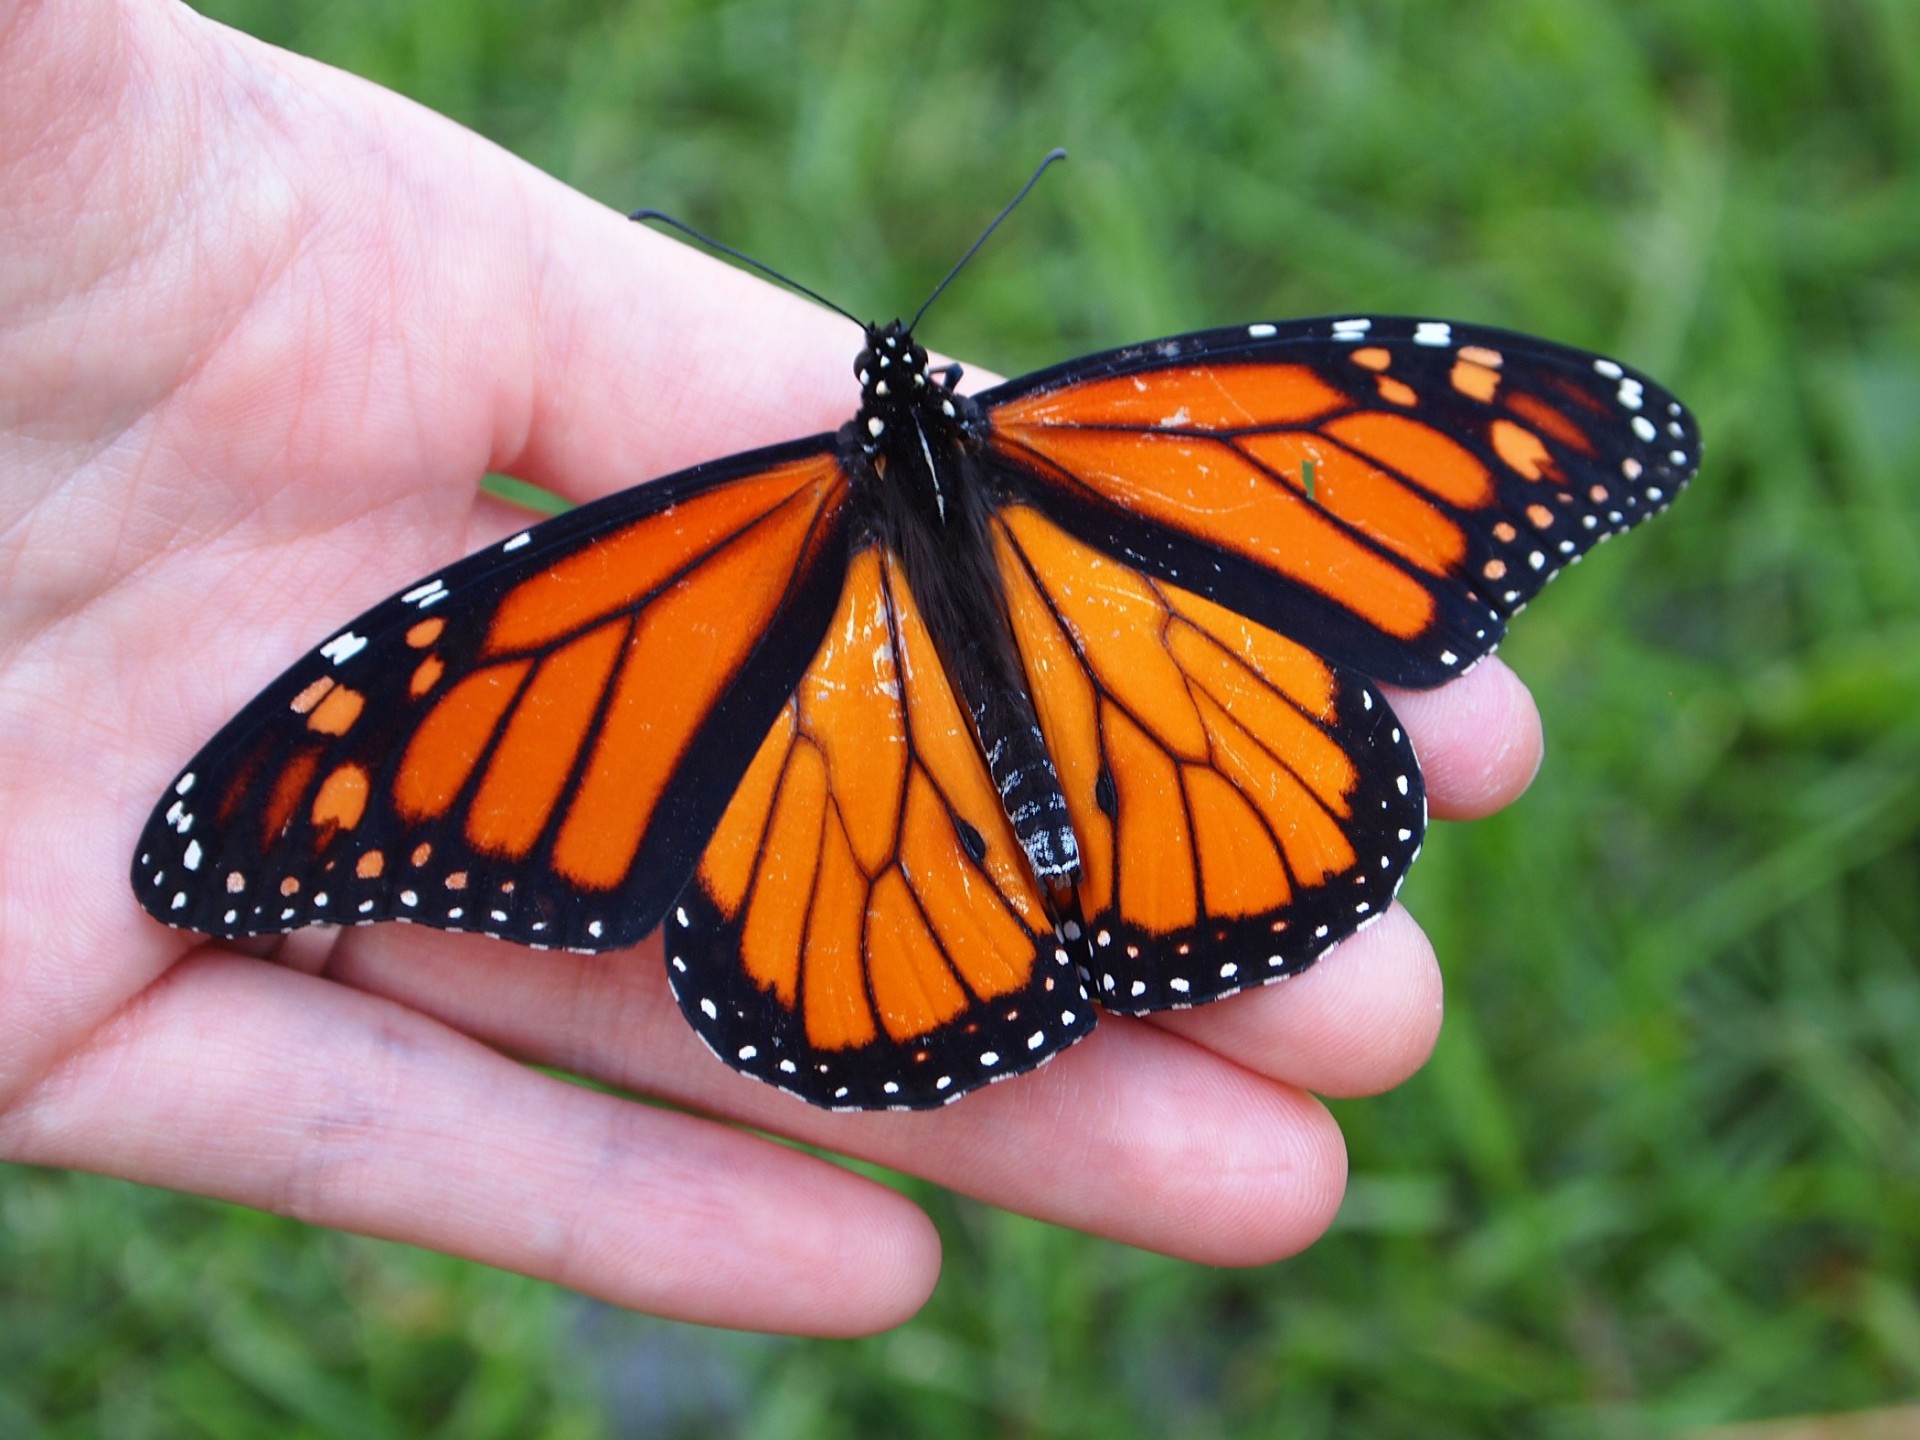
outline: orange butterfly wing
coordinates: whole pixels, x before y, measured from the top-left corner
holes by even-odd
[[[1557,571],[1599,542],[1663,509],[1695,470],[1700,446],[1691,415],[1653,381],[1610,360],[1504,331],[1439,322],[1381,317],[1233,327],[1089,357],[1003,385],[978,397],[990,420],[990,459],[1005,484],[1100,550],[1213,599],[1379,681],[1423,688],[1444,682],[1498,645],[1508,619]]]
[[[1101,555],[1027,506],[1010,506],[996,519],[996,541],[1014,633],[1080,844],[1084,871],[1076,892],[1093,992],[1103,1008],[1134,1013],[1195,1004],[1295,973],[1386,909],[1420,847],[1425,821],[1424,790],[1413,749],[1384,701],[1368,682],[1219,605]]]
[[[134,866],[134,889],[151,913],[173,925],[225,936],[280,932],[308,924],[403,919],[492,934],[535,945],[601,949],[630,944],[655,927],[686,877],[771,718],[787,700],[833,611],[848,550],[847,480],[824,437],[707,466],[582,507],[466,559],[366,613],[288,671],[197,755],[147,824]]]
[[[700,1035],[727,1064],[832,1108],[921,1108],[944,1103],[982,1083],[1028,1070],[1092,1029],[1094,1016],[1052,915],[996,794],[982,754],[893,555],[872,546],[856,553],[826,641],[764,740],[666,928],[670,978],[683,1009]]]

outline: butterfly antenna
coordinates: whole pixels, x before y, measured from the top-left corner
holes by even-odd
[[[1057,161],[1065,159],[1068,153],[1062,148],[1057,148],[1046,155],[1021,189],[986,228],[922,305],[906,328],[909,333],[916,329],[920,320],[934,302],[978,251],[994,231],[1025,198],[1048,168]]]
[[[708,247],[744,263],[783,285],[810,298],[866,330],[867,324],[839,305],[760,261],[699,231],[676,217],[655,209],[643,208],[630,213],[629,219],[636,222],[657,222],[677,230]]]

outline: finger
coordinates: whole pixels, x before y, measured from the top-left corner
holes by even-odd
[[[1345,1179],[1345,1152],[1336,1125],[1318,1102],[1152,1025],[1106,1016],[1093,1036],[1034,1073],[975,1092],[946,1109],[918,1114],[829,1114],[730,1070],[701,1045],[670,995],[657,942],[602,956],[532,954],[511,945],[405,927],[374,927],[345,932],[330,973],[429,1013],[528,1058],[916,1174],[1005,1208],[1204,1263],[1256,1265],[1299,1251],[1320,1235],[1337,1210]]]
[[[1465,674],[1438,689],[1428,691],[1388,690],[1391,705],[1406,727],[1426,776],[1430,814],[1441,819],[1479,819],[1511,803],[1525,791],[1543,760],[1543,739],[1539,715],[1526,685],[1496,656],[1487,656]]]
[[[702,1323],[831,1335],[862,1333],[900,1323],[924,1302],[938,1270],[938,1241],[924,1216],[900,1195],[830,1165],[736,1130],[575,1087],[528,1070],[422,1017],[344,987],[238,957],[206,950],[171,973],[0,1121],[0,1152],[23,1162],[83,1168],[238,1201],[309,1221],[447,1251],[556,1282],[616,1303]]]
[[[1344,1097],[1376,1094],[1404,1082],[1427,1061],[1438,1038],[1444,1008],[1441,975],[1429,942],[1405,909],[1396,904],[1371,926],[1337,946],[1302,974],[1192,1010],[1170,1011],[1154,1017],[1154,1022],[1254,1071],[1321,1094]]]

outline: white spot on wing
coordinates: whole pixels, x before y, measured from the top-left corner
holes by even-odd
[[[365,648],[368,642],[350,630],[341,634],[321,647],[319,652],[337,666],[356,655]]]

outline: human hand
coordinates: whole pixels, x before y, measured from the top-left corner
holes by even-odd
[[[1040,1071],[932,1114],[827,1115],[734,1074],[703,1050],[670,996],[658,947],[580,958],[395,925],[289,937],[270,963],[155,926],[124,878],[141,821],[182,760],[328,627],[457,556],[523,529],[526,514],[476,489],[491,468],[581,501],[704,458],[835,426],[854,403],[846,323],[625,221],[444,120],[363,82],[247,40],[169,4],[57,0],[0,12],[0,474],[0,1158],[102,1171],[462,1254],[661,1314],[725,1325],[843,1335],[899,1322],[923,1301],[938,1269],[938,1242],[923,1214],[892,1190],[742,1129],[745,1125],[912,1172],[1010,1209],[1210,1264],[1257,1264],[1310,1244],[1337,1209],[1346,1169],[1337,1127],[1311,1094],[1364,1094],[1399,1083],[1425,1059],[1440,1024],[1440,981],[1425,939],[1400,908],[1291,982],[1146,1022],[1104,1016],[1095,1035]],[[1481,815],[1519,794],[1539,760],[1538,721],[1512,673],[1492,659],[1443,691],[1394,698],[1424,762],[1436,816]],[[685,1106],[684,1114],[577,1087],[498,1052]]]

